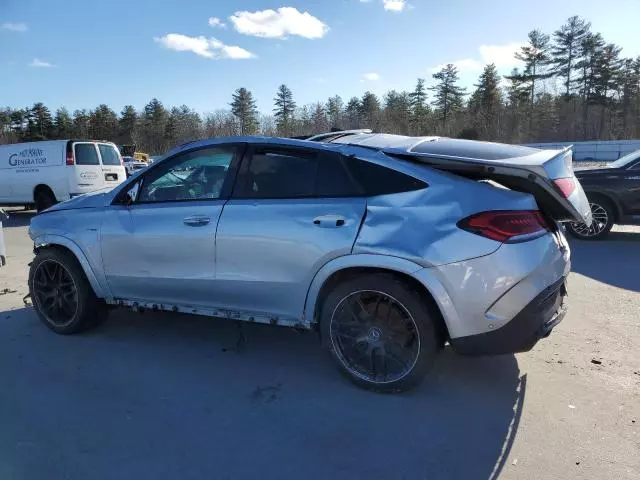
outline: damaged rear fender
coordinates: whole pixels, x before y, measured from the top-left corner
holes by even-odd
[[[447,291],[435,275],[427,273],[430,269],[426,269],[420,265],[402,258],[384,255],[364,254],[351,254],[334,259],[323,266],[316,274],[309,288],[306,299],[302,316],[304,323],[317,323],[321,306],[320,301],[324,294],[323,287],[330,285],[332,276],[337,273],[351,269],[373,269],[382,270],[410,277],[421,284],[429,293],[438,307],[448,328],[449,321],[457,319],[457,315]]]

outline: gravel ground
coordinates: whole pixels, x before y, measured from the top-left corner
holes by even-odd
[[[242,479],[247,478],[370,479],[639,479],[640,474],[640,227],[615,228],[608,240],[595,243],[572,241],[573,269],[569,283],[570,311],[551,336],[528,353],[489,358],[462,358],[445,349],[429,379],[420,388],[405,395],[387,396],[364,392],[343,381],[313,336],[277,327],[245,325],[246,345],[237,349],[238,328],[233,322],[170,314],[138,314],[116,310],[101,329],[78,336],[56,336],[40,324],[33,310],[22,305],[32,246],[26,234],[29,214],[16,213],[5,230],[10,265],[0,272],[0,479]]]

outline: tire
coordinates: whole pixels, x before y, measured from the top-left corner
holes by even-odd
[[[71,253],[59,248],[46,248],[38,251],[31,265],[29,273],[29,289],[34,307],[39,317],[47,327],[59,334],[72,334],[95,327],[106,319],[107,311],[106,305],[96,296],[79,263]]]
[[[338,369],[351,381],[360,387],[382,393],[402,392],[417,386],[424,378],[433,365],[438,348],[436,317],[418,293],[409,286],[391,274],[376,273],[352,278],[340,283],[329,293],[321,307],[321,335]]]
[[[589,227],[582,223],[574,222],[567,224],[567,231],[575,238],[583,240],[600,240],[606,237],[614,225],[615,215],[613,207],[609,201],[601,198],[588,199],[591,207],[593,219],[592,225]]]
[[[49,208],[55,204],[56,200],[51,191],[43,188],[37,191],[35,195],[35,203],[36,211],[39,213]]]

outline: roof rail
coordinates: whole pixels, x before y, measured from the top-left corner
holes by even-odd
[[[314,141],[328,141],[345,136],[359,134],[367,134],[372,133],[372,129],[354,129],[350,130],[338,130],[314,135],[307,138],[305,140]]]

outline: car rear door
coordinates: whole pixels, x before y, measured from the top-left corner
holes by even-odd
[[[308,287],[317,271],[329,260],[351,252],[366,208],[366,200],[353,189],[339,154],[312,149],[283,147],[270,145],[251,146],[242,163],[239,178],[231,198],[224,207],[216,235],[216,281],[212,294],[217,305],[232,310],[267,313],[282,319],[296,319],[301,316]]]
[[[104,270],[112,295],[117,298],[150,302],[167,305],[196,306],[206,307],[212,305],[211,294],[215,272],[215,233],[221,211],[230,191],[242,145],[226,145],[196,149],[180,153],[152,167],[137,178],[128,189],[136,192],[134,204],[124,205],[116,200],[114,205],[107,207],[101,229],[101,245]]]
[[[68,169],[72,171],[69,181],[69,190],[71,194],[80,194],[94,191],[105,187],[105,183],[97,145],[92,142],[73,142],[73,156],[75,163],[75,167]]]
[[[102,169],[102,175],[105,187],[111,187],[116,186],[126,180],[126,172],[119,153],[114,144],[108,143],[99,143],[97,144],[101,159]]]

